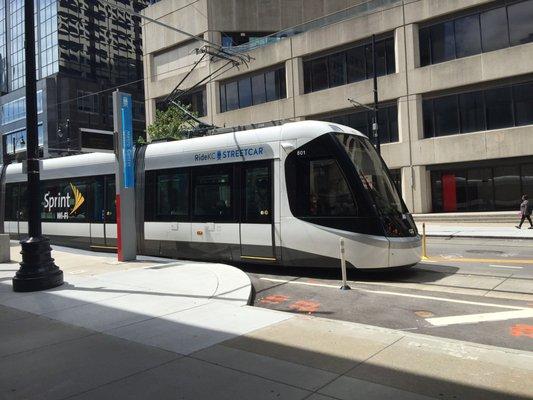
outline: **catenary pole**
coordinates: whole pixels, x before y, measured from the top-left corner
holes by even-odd
[[[22,261],[19,269],[13,279],[13,291],[24,292],[42,290],[58,286],[63,283],[63,273],[54,263],[51,253],[50,241],[42,236],[40,211],[41,205],[38,136],[36,76],[35,43],[34,12],[34,0],[24,0],[25,54],[26,131],[27,135],[26,141],[27,151],[26,167],[27,173],[27,196],[28,222],[28,238],[21,241],[21,249]]]

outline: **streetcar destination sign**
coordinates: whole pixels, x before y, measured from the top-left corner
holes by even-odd
[[[211,152],[203,153],[198,153],[194,155],[194,162],[205,161],[212,161],[228,159],[250,157],[259,156],[263,156],[265,152],[263,146],[258,147],[253,147],[241,149],[229,150],[220,150]]]

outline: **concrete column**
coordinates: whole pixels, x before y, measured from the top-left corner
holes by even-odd
[[[150,125],[155,122],[156,112],[156,103],[155,99],[152,99],[146,98],[145,102],[146,118],[146,128]]]
[[[394,33],[395,51],[395,55],[396,73],[404,73],[406,70],[406,52],[405,48],[406,44],[406,39],[403,26],[395,29]]]
[[[406,52],[406,56],[407,70],[410,71],[416,68],[420,67],[420,62],[419,39],[419,30],[417,24],[410,24],[405,26],[405,36]]]
[[[291,104],[292,109],[289,115],[285,112],[285,117],[295,118],[295,98],[298,94],[300,89],[299,83],[300,79],[299,66],[298,59],[291,58],[285,62],[286,78],[286,90],[288,98],[292,99]]]
[[[408,100],[409,96],[403,96],[398,99],[397,103],[398,109],[398,121],[399,141],[400,143],[405,142],[403,143],[408,143],[410,139],[409,134],[410,127],[409,114],[410,110],[409,109],[409,104]]]
[[[414,142],[420,140],[424,138],[423,114],[422,103],[422,95],[418,94],[408,96],[409,115],[410,121],[411,140]]]
[[[431,212],[431,189],[430,172],[426,170],[426,166],[413,166],[411,167],[404,167],[401,172],[402,180],[402,196],[410,212],[415,213],[426,213]]]
[[[212,125],[215,124],[215,116],[220,108],[219,83],[214,81],[210,81],[210,82],[206,84],[206,89],[207,107],[208,119]]]
[[[293,84],[293,89],[294,97],[296,97],[304,94],[304,80],[303,59],[300,57],[291,59],[294,77]]]

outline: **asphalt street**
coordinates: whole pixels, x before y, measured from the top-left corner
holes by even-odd
[[[251,278],[255,291],[254,306],[354,322],[503,347],[533,351],[533,242],[523,240],[463,239],[429,238],[428,243],[428,259],[408,270],[398,271],[371,272],[349,271],[348,277],[351,290],[340,290],[340,269],[291,269],[263,265],[242,267]]]

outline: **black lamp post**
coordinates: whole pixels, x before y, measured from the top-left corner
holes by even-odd
[[[21,241],[21,247],[22,261],[19,269],[13,279],[13,291],[24,292],[42,290],[58,286],[63,284],[63,273],[54,263],[48,238],[42,236],[40,211],[41,205],[39,160],[36,90],[35,36],[34,19],[34,0],[24,0],[25,53],[26,113],[27,151],[27,182],[28,226],[28,238]]]

